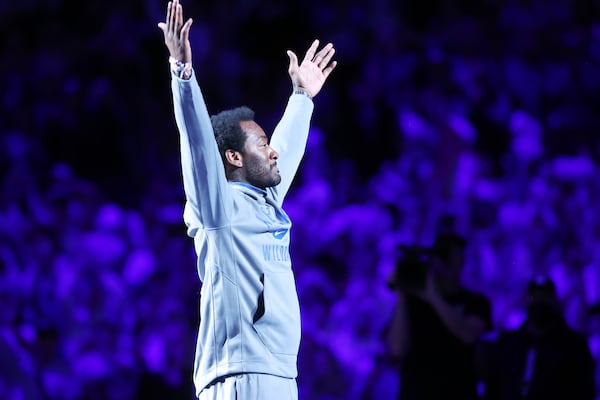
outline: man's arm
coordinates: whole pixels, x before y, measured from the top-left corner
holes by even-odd
[[[454,336],[455,336],[462,342],[466,344],[473,344],[487,331],[487,326],[484,320],[480,316],[474,315],[465,315],[446,302],[440,295],[435,295],[428,300],[437,313],[442,321]]]
[[[423,298],[429,302],[449,331],[461,341],[466,344],[474,344],[489,328],[483,316],[477,315],[467,315],[456,309],[452,305],[447,303],[437,289],[435,283],[433,274],[429,273],[426,288]]]
[[[336,61],[331,61],[335,51],[334,46],[330,43],[317,52],[319,41],[315,40],[307,51],[300,65],[294,52],[290,51],[286,52],[290,60],[288,71],[292,82],[293,91],[283,116],[280,122],[275,129],[271,139],[271,145],[279,154],[278,163],[282,179],[279,185],[274,188],[277,201],[281,204],[291,184],[301,160],[305,149],[313,107],[312,98],[318,94],[326,80],[337,64]]]
[[[189,18],[184,25],[182,7],[178,0],[168,3],[166,21],[158,24],[164,34],[165,43],[169,51],[172,76],[172,88],[175,116],[180,134],[181,157],[184,187],[187,201],[184,217],[190,236],[194,236],[195,231],[199,226],[216,227],[224,225],[228,219],[229,192],[223,164],[214,137],[211,121],[200,89],[191,66],[192,56],[189,33],[193,21]]]

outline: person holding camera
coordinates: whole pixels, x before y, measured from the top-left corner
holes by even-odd
[[[487,297],[463,287],[461,281],[466,241],[458,235],[451,233],[438,234],[431,250],[405,249],[390,282],[390,286],[397,292],[397,302],[387,336],[391,356],[400,363],[400,400],[477,399],[477,376],[475,364],[476,344],[483,334],[491,328],[491,306]]]

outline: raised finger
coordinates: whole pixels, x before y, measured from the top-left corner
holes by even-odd
[[[192,23],[192,18],[188,19],[182,28],[180,32],[180,42],[182,43],[186,42],[189,38],[189,33]]]
[[[183,8],[179,2],[177,0],[176,24],[177,33],[178,32],[179,32],[183,24]]]
[[[317,53],[316,54],[312,60],[315,64],[319,65],[327,53],[333,46],[330,42]]]
[[[169,1],[167,5],[167,10],[165,22],[166,24],[166,29],[168,33],[171,29],[171,20],[172,6],[172,2]]]
[[[177,30],[176,20],[177,14],[177,6],[178,2],[179,1],[175,0],[171,2],[170,13],[170,17],[169,22],[170,26],[170,33],[172,34],[176,34]]]
[[[332,58],[335,53],[335,50],[332,46],[327,53],[324,56],[318,65],[319,68],[323,70],[326,66],[327,67]]]
[[[319,42],[318,40],[314,40],[312,44],[307,51],[304,58],[304,61],[312,61],[315,53],[318,46]]]
[[[330,65],[323,70],[323,75],[325,79],[326,79],[335,68],[337,65],[337,61],[333,61]]]

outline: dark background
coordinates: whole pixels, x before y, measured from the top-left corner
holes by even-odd
[[[427,1],[227,1],[185,1],[185,14],[194,18],[191,35],[194,66],[211,113],[243,104],[253,107],[263,128],[271,132],[281,115],[291,89],[286,51],[291,48],[301,57],[314,38],[335,43],[339,65],[317,98],[307,155],[285,206],[294,222],[293,256],[303,312],[304,334],[299,363],[301,399],[393,398],[398,384],[394,367],[387,363],[381,337],[395,300],[384,284],[393,266],[395,243],[429,244],[441,217],[449,215],[455,230],[467,237],[469,245],[465,284],[487,294],[493,302],[495,329],[514,327],[522,318],[521,296],[525,283],[535,274],[546,273],[556,281],[569,323],[586,334],[597,359],[600,353],[600,325],[588,309],[600,300],[598,132],[600,81],[600,8],[593,0]],[[0,290],[2,334],[1,398],[64,399],[189,398],[199,283],[191,239],[186,238],[182,217],[183,203],[177,133],[172,113],[166,48],[156,24],[164,18],[166,4],[159,1],[22,1],[0,2],[0,177]]]

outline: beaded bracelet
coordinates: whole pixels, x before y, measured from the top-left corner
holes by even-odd
[[[169,57],[169,62],[171,66],[172,71],[181,79],[189,79],[192,74],[192,66],[191,62],[185,63],[175,59],[173,57]]]

